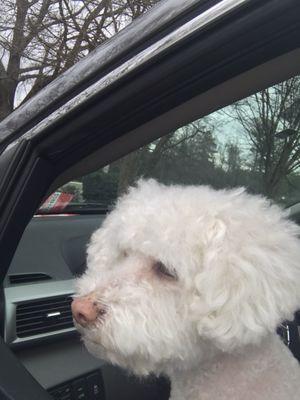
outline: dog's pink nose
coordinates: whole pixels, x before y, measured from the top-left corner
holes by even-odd
[[[83,297],[79,298],[75,298],[72,303],[71,306],[73,316],[77,323],[78,323],[83,326],[87,326],[87,325],[96,321],[98,314],[102,312],[100,311],[98,307],[96,302],[94,301],[89,297]]]

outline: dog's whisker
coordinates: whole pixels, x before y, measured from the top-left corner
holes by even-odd
[[[96,304],[101,306],[102,307],[108,308],[109,307],[107,303],[101,300],[96,300],[95,302]]]

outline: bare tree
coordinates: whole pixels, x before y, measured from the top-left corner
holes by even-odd
[[[204,164],[212,166],[214,162],[215,144],[208,119],[201,119],[193,122],[180,128],[174,132],[172,132],[128,155],[117,162],[119,167],[120,172],[118,182],[118,193],[121,194],[137,179],[142,176],[144,178],[153,177],[153,176],[162,180],[164,176],[169,176],[171,171],[164,171],[166,165],[175,161],[185,163],[185,159],[193,160],[197,164],[196,169],[202,168],[204,172]],[[191,176],[193,171],[190,171]]]
[[[31,97],[60,74],[71,66],[144,12],[159,0],[2,0],[0,4],[0,121],[10,114],[16,106],[24,102]]]
[[[232,107],[234,112],[229,115],[241,124],[250,144],[250,151],[252,155],[252,170],[262,177],[262,191],[267,195],[271,197],[276,196],[281,182],[285,178],[291,173],[299,168],[300,164],[300,77],[294,77],[236,103]]]
[[[224,185],[233,187],[244,183],[242,178],[243,166],[243,162],[240,145],[238,141],[232,141],[230,140],[224,144],[225,143],[218,143],[218,166],[224,171],[226,175],[226,180],[224,181]]]

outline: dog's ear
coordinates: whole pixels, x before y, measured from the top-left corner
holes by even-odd
[[[243,220],[243,211],[239,213],[240,222],[229,215],[227,219],[213,218],[208,225],[202,251],[201,269],[195,280],[196,294],[192,309],[197,322],[197,328],[200,336],[211,340],[221,349],[227,351],[246,344],[257,342],[269,332],[274,331],[283,320],[292,318],[293,314],[300,305],[300,242],[297,237],[299,230],[297,225],[285,219],[281,210],[277,207],[264,205],[255,209],[255,217],[248,216]]]

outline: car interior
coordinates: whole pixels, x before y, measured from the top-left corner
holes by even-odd
[[[105,68],[66,92],[65,99],[54,99],[48,111],[32,115],[22,123],[17,117],[10,133],[4,124],[3,152],[0,157],[0,191],[1,197],[0,240],[3,286],[0,298],[1,333],[5,343],[0,353],[6,361],[7,368],[0,380],[0,398],[9,399],[81,399],[132,400],[169,399],[170,384],[166,376],[151,376],[140,379],[89,354],[74,327],[70,306],[76,277],[84,273],[86,266],[86,247],[93,232],[99,227],[119,196],[140,178],[153,178],[169,184],[205,184],[218,188],[244,186],[251,192],[266,195],[289,212],[289,217],[300,223],[300,181],[297,163],[293,164],[289,173],[278,178],[278,185],[268,186],[264,169],[265,153],[259,153],[261,165],[255,157],[265,131],[257,118],[271,119],[270,114],[263,115],[263,106],[278,116],[278,109],[283,107],[275,130],[277,147],[272,148],[275,160],[278,151],[293,140],[300,129],[300,24],[296,17],[296,1],[287,1],[284,17],[279,2],[250,2],[215,20],[204,29],[197,30],[178,40],[156,54],[155,45],[166,36],[192,22],[216,5],[217,1],[193,1],[188,9],[184,6],[157,27],[155,34],[148,32],[145,41],[126,55],[122,54]],[[277,332],[300,362],[300,311],[293,321],[283,321]],[[135,70],[129,71],[120,79],[104,81],[109,73],[124,73],[119,69],[140,54],[148,58]],[[146,23],[165,10],[170,1],[154,8],[145,19]],[[116,36],[106,50],[118,43]],[[135,23],[127,31],[131,36]],[[127,37],[125,28],[120,40]],[[25,395],[24,386],[30,387]],[[142,24],[143,16],[136,25]]]

